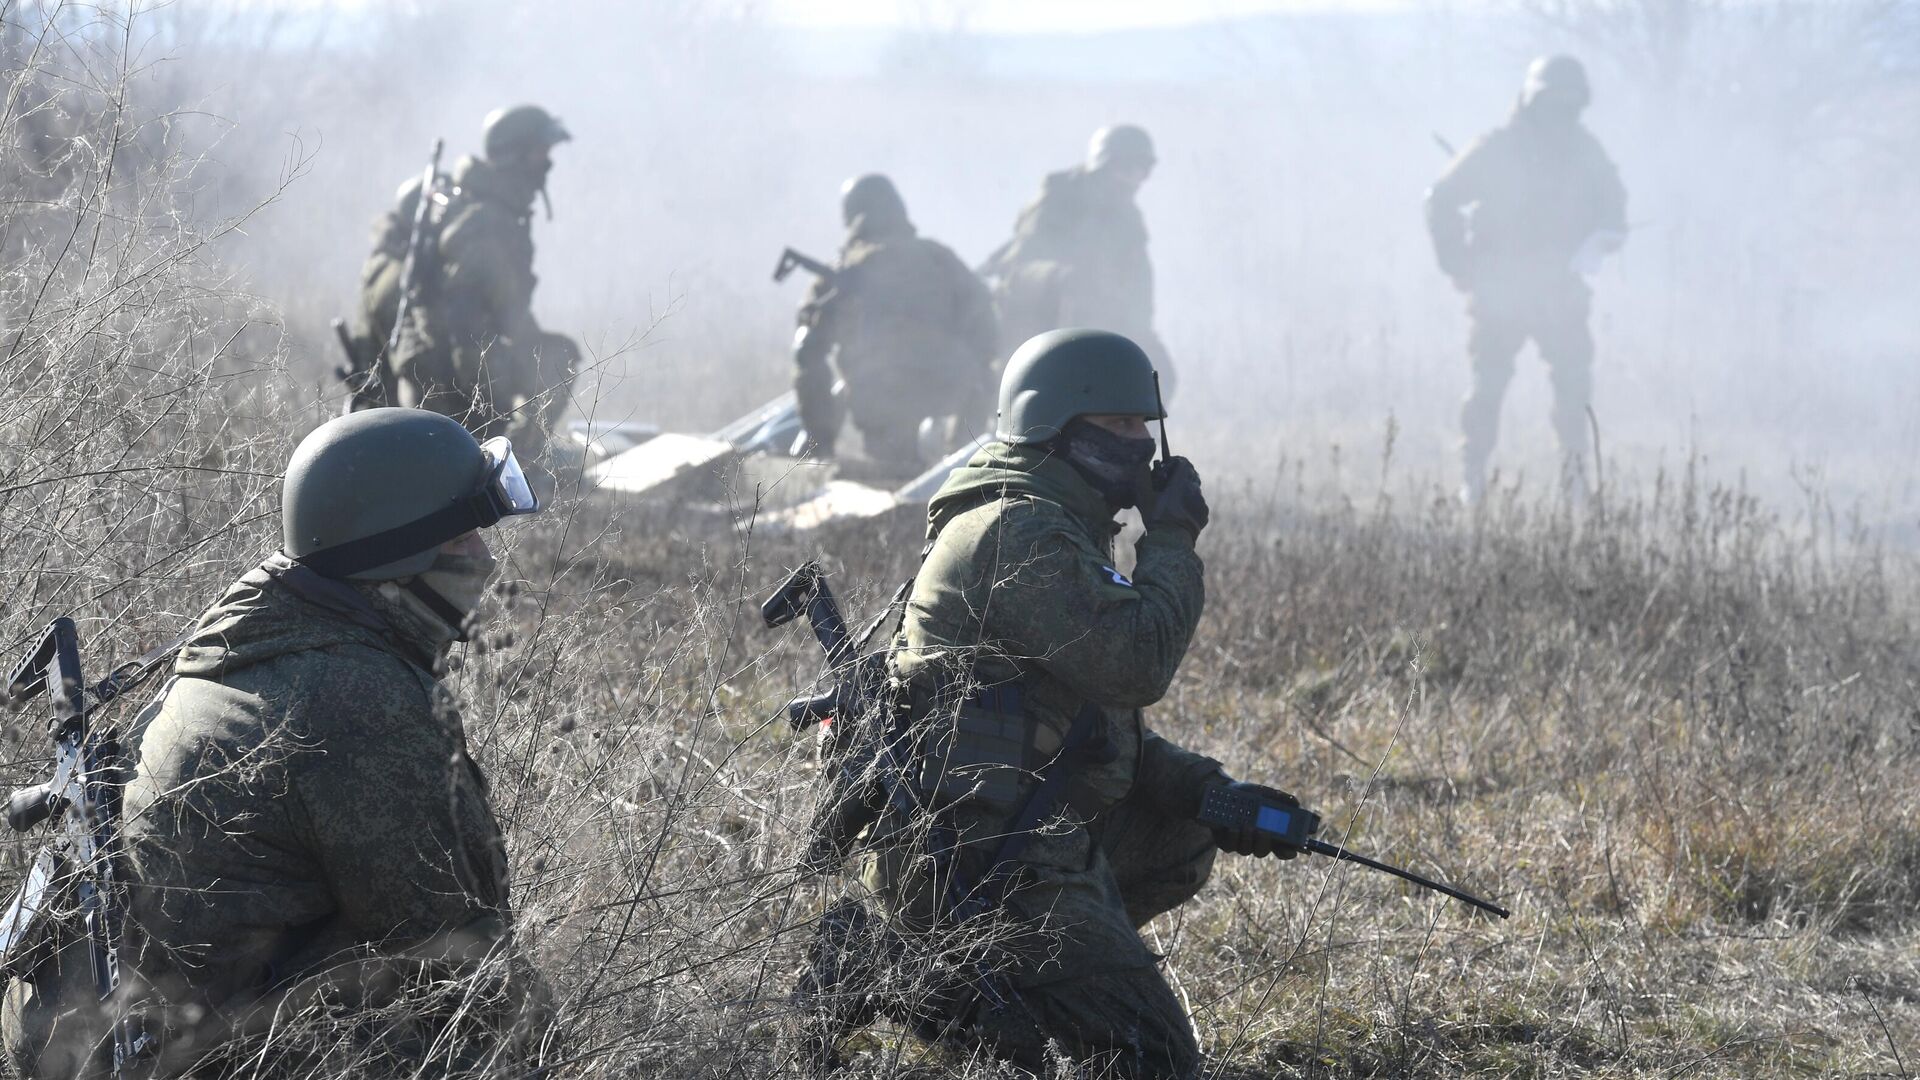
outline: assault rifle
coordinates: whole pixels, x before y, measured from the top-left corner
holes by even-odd
[[[777,283],[782,282],[797,269],[804,269],[818,278],[831,283],[838,272],[831,266],[787,246],[782,252],[773,275],[773,281]]]
[[[350,394],[343,412],[348,413],[383,403],[380,399],[381,380],[378,369],[378,357],[370,356],[354,340],[345,319],[336,316],[329,323],[345,357],[345,363],[335,368],[335,374],[348,388]]]
[[[804,614],[827,657],[831,690],[794,699],[787,707],[788,721],[796,730],[821,723],[836,764],[829,792],[809,829],[811,839],[804,863],[813,869],[828,869],[843,859],[854,837],[890,807],[911,822],[926,809],[908,782],[913,770],[906,758],[902,713],[874,714],[875,690],[884,674],[883,653],[861,655],[868,641],[906,600],[912,581],[902,584],[886,607],[855,635],[850,633],[820,566],[811,560],[792,573],[762,605],[762,617],[768,628],[777,628]],[[955,926],[991,908],[1004,887],[1012,859],[1024,843],[1025,830],[1017,828],[1003,844],[985,878],[964,883],[953,862],[959,839],[950,830],[936,827],[931,845],[935,880],[943,883],[944,896],[937,905],[939,916]],[[1025,1008],[1015,987],[981,958],[974,960],[973,986],[992,1009]],[[866,720],[867,730],[849,732],[848,725]],[[874,730],[884,720],[888,730]]]
[[[1206,792],[1199,818],[1203,823],[1230,829],[1243,829],[1249,825],[1293,849],[1356,863],[1394,876],[1461,901],[1505,919],[1511,915],[1509,910],[1460,890],[1397,867],[1362,856],[1314,837],[1320,826],[1320,817],[1312,811],[1296,806],[1281,806],[1264,802],[1253,793],[1217,785]]]
[[[846,681],[841,670],[854,653],[854,644],[820,564],[809,561],[793,572],[762,605],[761,612],[764,624],[771,629],[785,625],[804,614],[812,631],[826,656],[829,679],[835,684],[825,692],[796,698],[787,705],[788,724],[797,731],[818,723],[829,723],[836,714],[857,703],[844,688]]]
[[[19,976],[30,972],[60,946],[51,924],[70,889],[85,929],[93,986],[100,1002],[109,1003],[119,987],[121,938],[126,903],[114,875],[126,765],[115,730],[94,728],[92,714],[137,687],[168,662],[182,643],[176,639],[117,669],[100,683],[88,688],[83,681],[75,623],[63,616],[51,623],[36,648],[23,659],[7,679],[6,696],[16,707],[46,691],[52,705],[48,729],[56,747],[52,779],[12,793],[6,808],[7,823],[16,831],[26,831],[57,813],[61,816],[59,835],[38,853],[26,879],[0,918],[0,970]],[[119,1078],[150,1046],[135,1018],[118,1016],[112,1025],[113,1075]]]
[[[375,364],[390,364],[398,349],[415,289],[419,281],[423,258],[432,257],[423,252],[423,243],[431,216],[444,140],[436,139],[432,146],[429,164],[425,171],[411,229],[399,287],[399,294],[394,323],[384,347],[375,359]]]

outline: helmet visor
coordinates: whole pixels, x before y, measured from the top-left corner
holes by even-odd
[[[537,512],[540,508],[539,499],[533,491],[508,439],[504,437],[495,437],[486,441],[481,448],[489,464],[488,495],[500,517],[523,515]]]

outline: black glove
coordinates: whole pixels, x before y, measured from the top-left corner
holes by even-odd
[[[1279,838],[1256,827],[1249,825],[1241,829],[1233,830],[1217,827],[1212,830],[1220,850],[1233,854],[1257,857],[1271,856],[1281,859],[1292,859],[1300,850],[1286,845]],[[1299,807],[1298,800],[1290,794],[1267,786],[1238,781],[1225,781],[1226,785],[1239,792],[1254,796],[1266,804],[1283,807]]]
[[[1143,520],[1149,532],[1164,528],[1180,528],[1195,540],[1208,523],[1210,514],[1202,489],[1201,480],[1191,462],[1184,457],[1176,456],[1156,463],[1151,470],[1152,502],[1144,504]]]

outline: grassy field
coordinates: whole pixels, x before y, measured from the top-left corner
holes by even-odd
[[[1601,504],[1582,517],[1506,501],[1469,516],[1448,505],[1324,509],[1230,498],[1201,546],[1209,566],[1209,612],[1173,693],[1149,714],[1157,729],[1318,806],[1354,847],[1498,898],[1516,911],[1503,923],[1353,866],[1224,860],[1201,898],[1148,929],[1224,1075],[1904,1075],[1920,1022],[1913,918],[1920,850],[1912,745],[1920,730],[1908,570],[1869,550],[1831,554],[1828,538],[1792,538],[1752,502],[1679,479],[1655,495]],[[586,504],[520,536],[508,609],[512,645],[468,656],[457,680],[512,825],[530,941],[572,1004],[574,1037],[644,1074],[769,1075],[781,1072],[781,999],[810,923],[835,886],[794,872],[812,757],[775,717],[786,693],[810,679],[816,658],[803,632],[758,630],[754,602],[799,559],[826,554],[860,610],[871,610],[917,549],[918,522],[906,518],[800,542],[755,538],[748,517],[696,527]],[[954,1075],[958,1064],[878,1033],[858,1075]]]

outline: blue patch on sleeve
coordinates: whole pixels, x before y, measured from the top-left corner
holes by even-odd
[[[1133,584],[1127,577],[1111,566],[1102,566],[1101,569],[1109,576],[1112,583],[1122,586],[1132,588]]]

